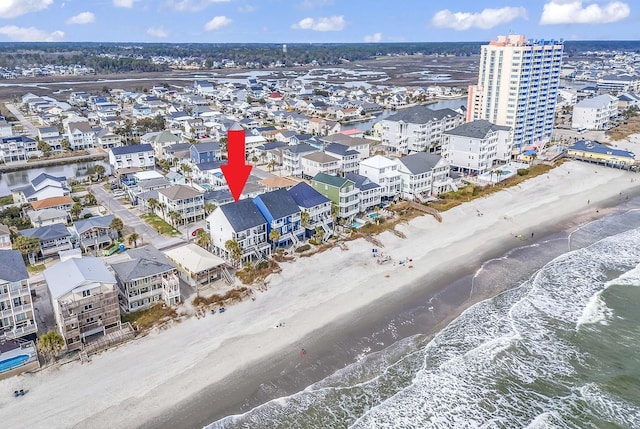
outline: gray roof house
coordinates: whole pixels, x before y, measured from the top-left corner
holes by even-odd
[[[38,259],[50,256],[55,255],[60,251],[69,250],[73,248],[72,239],[72,234],[64,224],[60,223],[34,228],[26,229],[18,231],[20,235],[28,237],[36,237],[40,239],[40,250],[27,255],[32,264]]]
[[[176,267],[169,261],[163,253],[151,246],[146,246],[129,250],[123,255],[118,255],[118,261],[110,264],[115,273],[119,290],[119,301],[121,309],[127,312],[140,310],[159,303],[171,306],[180,302],[180,293]]]

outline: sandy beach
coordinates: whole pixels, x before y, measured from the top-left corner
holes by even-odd
[[[380,250],[391,256],[396,263],[377,264],[371,256],[372,244],[362,239],[346,243],[347,250],[338,248],[291,263],[281,264],[284,271],[270,279],[268,291],[257,294],[256,301],[247,301],[228,308],[224,314],[209,315],[201,319],[191,318],[110,351],[94,356],[88,365],[75,362],[0,382],[0,405],[3,427],[90,427],[94,428],[135,427],[193,427],[240,410],[244,404],[241,392],[256,392],[259,384],[301,364],[300,349],[305,348],[311,357],[322,354],[321,345],[344,326],[348,331],[351,321],[367,322],[367,310],[422,288],[432,288],[434,294],[443,283],[442,279],[462,273],[529,240],[551,231],[572,227],[606,213],[606,209],[638,191],[638,174],[577,162],[568,162],[548,173],[488,197],[470,202],[443,213],[443,223],[425,215],[397,228],[408,237],[403,239],[389,232],[377,237],[384,246]],[[28,394],[17,399],[11,393],[16,389],[26,389]],[[327,362],[324,371],[331,371],[339,362]],[[317,368],[310,378],[321,376],[323,370]],[[313,380],[302,379],[297,382],[303,387]],[[396,262],[407,258],[413,260],[407,265]],[[462,309],[445,311],[450,315]]]

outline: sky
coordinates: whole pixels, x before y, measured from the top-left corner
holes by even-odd
[[[523,34],[532,39],[602,40],[638,40],[640,20],[640,2],[636,0],[523,0],[509,1],[483,0],[169,0],[0,0],[0,42],[13,41],[129,42],[276,43],[438,42],[457,41],[489,41],[502,34]]]

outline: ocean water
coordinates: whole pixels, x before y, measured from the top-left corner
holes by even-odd
[[[506,291],[470,307],[431,339],[420,333],[420,312],[429,312],[438,301],[416,306],[414,310],[415,333],[395,341],[387,347],[372,353],[365,348],[351,364],[300,392],[265,403],[241,415],[230,416],[212,423],[208,428],[555,428],[640,428],[640,260],[640,213],[633,202],[611,215],[583,226],[569,234],[557,234],[539,243],[526,245],[499,258],[486,262],[470,280],[472,292],[502,282]]]

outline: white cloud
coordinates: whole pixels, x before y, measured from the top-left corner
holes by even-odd
[[[233,20],[225,16],[215,16],[214,18],[209,21],[205,24],[204,29],[206,31],[212,31],[217,30],[225,26],[230,24]]]
[[[66,22],[68,24],[86,24],[93,23],[95,20],[95,15],[91,12],[82,12],[78,14],[67,19]]]
[[[0,18],[13,18],[25,14],[42,10],[46,8],[53,3],[53,0],[0,0]]]
[[[305,9],[309,9],[331,5],[334,3],[334,0],[305,0],[295,6],[299,7],[297,8]]]
[[[509,22],[517,18],[527,18],[527,10],[523,7],[504,7],[499,9],[495,9],[487,8],[478,13],[464,12],[457,12],[453,13],[447,9],[439,11],[433,16],[431,22],[434,26],[442,28],[448,28],[460,31],[469,29],[474,27],[484,29],[489,29],[501,24]]]
[[[0,27],[0,35],[6,35],[11,41],[24,42],[54,42],[63,40],[64,32],[60,31],[55,31],[51,33],[47,33],[46,31],[38,29],[34,27],[20,27],[13,25]]]
[[[160,38],[164,38],[168,37],[169,33],[161,26],[162,27],[149,27],[146,32],[149,35],[153,37]]]
[[[168,5],[176,11],[181,12],[196,12],[202,10],[206,8],[212,4],[219,3],[226,3],[232,0],[168,0]]]
[[[238,8],[238,11],[242,13],[250,13],[255,11],[256,9],[254,6],[250,5],[246,5]]]
[[[369,43],[376,43],[381,41],[382,39],[382,33],[378,32],[375,33],[371,35],[366,35],[364,38],[364,42]]]
[[[124,8],[132,8],[135,2],[140,0],[113,0],[113,4],[115,7]]]
[[[582,0],[574,0],[566,1],[552,0],[544,5],[542,14],[540,20],[540,24],[544,25],[555,24],[591,24],[612,23],[624,19],[630,15],[630,8],[628,4],[620,1],[610,1],[609,3],[602,5],[595,3],[584,5]]]
[[[292,25],[292,28],[297,29],[301,29],[319,31],[340,31],[344,29],[346,25],[346,21],[345,21],[343,16],[332,16],[330,17],[326,17],[314,18],[308,17],[301,20],[297,23]]]

